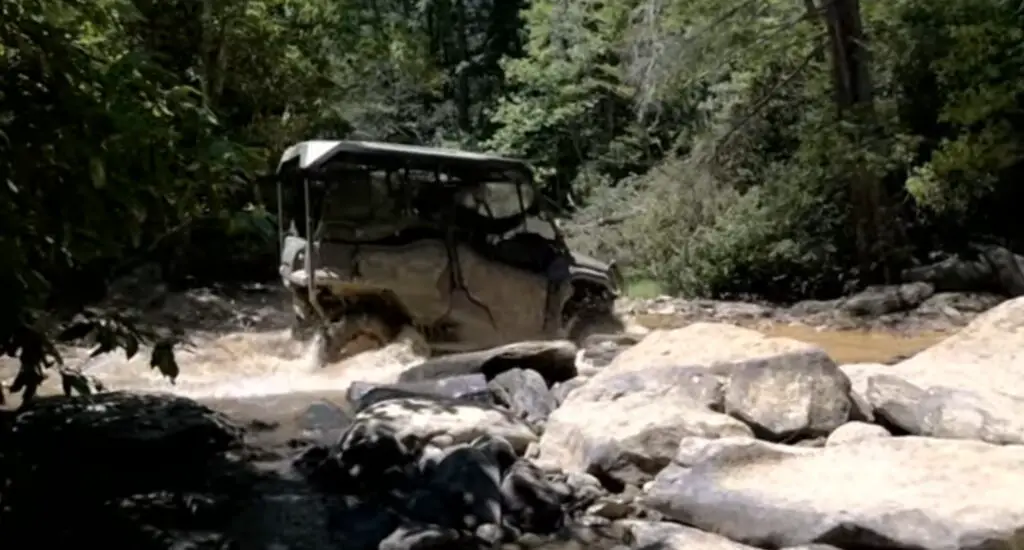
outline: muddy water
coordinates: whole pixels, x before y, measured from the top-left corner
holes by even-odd
[[[110,389],[144,391],[169,392],[202,400],[228,404],[230,409],[242,408],[245,416],[257,416],[261,410],[271,410],[279,414],[301,408],[315,399],[342,394],[354,380],[383,381],[394,378],[404,369],[423,360],[413,352],[412,337],[403,338],[385,349],[360,355],[341,363],[318,369],[315,363],[315,346],[292,341],[287,331],[276,321],[261,330],[239,329],[218,334],[210,332],[193,336],[194,345],[189,349],[180,350],[177,355],[181,374],[173,384],[148,365],[148,353],[141,352],[129,361],[119,352],[88,360],[88,349],[73,349],[66,352],[67,364],[80,367],[100,380]],[[947,334],[931,333],[908,335],[876,331],[827,331],[805,326],[776,325],[755,327],[770,335],[788,337],[822,346],[838,362],[887,362],[911,355],[941,340]],[[686,321],[673,316],[645,315],[636,319],[639,324],[652,328],[668,328],[683,325]],[[60,392],[60,377],[53,374],[45,384],[42,394]],[[6,369],[0,366],[0,379],[9,384],[13,371],[9,362]]]
[[[910,356],[937,343],[951,334],[944,332],[923,332],[911,334],[877,330],[824,330],[804,325],[791,325],[775,324],[751,326],[770,336],[786,337],[821,346],[838,364],[849,363],[871,362],[886,363]],[[637,322],[648,328],[677,328],[686,323],[675,316],[650,314],[638,316]]]

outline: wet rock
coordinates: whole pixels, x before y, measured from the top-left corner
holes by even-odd
[[[27,471],[8,471],[17,486],[38,483],[65,485],[65,491],[114,496],[142,491],[151,486],[163,487],[175,483],[198,482],[207,471],[206,465],[229,451],[241,448],[245,430],[226,417],[190,399],[169,395],[141,395],[118,392],[110,392],[86,396],[38,398],[15,416],[0,450],[10,461],[11,467],[29,467]],[[69,454],[88,451],[88,459],[68,461]]]
[[[689,464],[676,463],[660,472],[644,502],[672,519],[752,546],[781,547],[821,543],[843,548],[866,547],[943,549],[952,548],[988,548],[1009,543],[1024,526],[1024,504],[1018,496],[1024,487],[1024,447],[917,437],[871,439],[819,449],[801,449],[749,439],[706,440],[703,449],[691,443],[687,455]]]
[[[226,538],[220,533],[210,533],[203,525],[224,523],[247,493],[251,481],[237,456],[244,451],[242,428],[229,419],[189,399],[167,395],[141,395],[115,392],[84,396],[39,398],[13,417],[0,438],[0,484],[3,488],[0,522],[4,527],[4,536],[33,541],[44,546],[68,546],[91,540],[80,529],[84,524],[102,534],[103,542],[120,547],[167,548],[169,541],[184,544],[223,544]],[[74,522],[57,522],[42,530],[37,529],[44,517],[75,517]]]
[[[382,540],[377,548],[381,550],[456,550],[460,548],[466,548],[466,542],[461,534],[453,529],[447,529],[434,526],[404,526],[399,528]]]
[[[517,368],[534,370],[541,374],[549,385],[558,382],[573,378],[577,373],[575,361],[578,349],[572,342],[564,341],[524,341],[475,352],[458,353],[433,358],[402,373],[399,379],[402,383],[436,379],[460,375],[480,373],[490,379],[505,371]]]
[[[540,469],[528,460],[519,460],[506,472],[501,484],[502,503],[509,523],[520,531],[545,534],[552,533],[561,528],[565,519],[563,509],[564,502],[573,495],[560,494],[555,485],[548,480]]]
[[[353,417],[336,405],[328,401],[320,400],[308,406],[297,418],[297,424],[307,438],[326,443],[336,441],[353,421]]]
[[[544,378],[537,371],[520,369],[512,369],[498,375],[487,384],[497,403],[506,407],[515,415],[533,425],[541,425],[559,404],[549,390]]]
[[[842,425],[830,434],[825,443],[826,446],[831,446],[855,443],[867,439],[890,437],[890,432],[881,426],[864,422],[854,421]]]
[[[437,436],[449,436],[453,443],[467,443],[483,435],[490,435],[507,440],[519,454],[531,443],[537,440],[537,436],[527,424],[506,411],[493,407],[435,399],[416,397],[391,399],[374,404],[359,412],[355,417],[356,423],[365,422],[384,427],[403,437],[413,437],[428,441]]]
[[[725,412],[747,423],[762,437],[774,440],[827,435],[849,419],[852,405],[850,398],[850,382],[825,352],[805,353],[781,364],[771,359],[749,361],[730,369],[729,385],[725,395]]]
[[[485,404],[493,404],[486,377],[481,374],[467,374],[417,382],[412,382],[389,384],[381,384],[370,382],[355,382],[350,385],[347,394],[348,401],[356,412],[360,411],[376,403],[390,399],[413,397],[440,398]]]
[[[429,509],[433,522],[451,527],[473,531],[485,524],[501,524],[503,515],[501,473],[497,459],[485,450],[472,445],[459,445],[447,449],[432,471],[425,487],[420,494],[423,499],[423,510]]]
[[[620,354],[640,341],[642,337],[638,335],[626,334],[618,335],[593,335],[586,338],[582,345],[579,360],[588,366],[600,368],[608,365]]]

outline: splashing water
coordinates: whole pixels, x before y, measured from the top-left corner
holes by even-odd
[[[188,349],[176,352],[181,373],[174,384],[148,365],[148,353],[141,352],[128,361],[121,353],[103,355],[86,361],[83,369],[112,389],[123,390],[167,392],[198,399],[244,398],[300,393],[345,391],[353,381],[384,382],[394,381],[401,372],[425,359],[413,353],[415,336],[410,334],[401,335],[395,342],[381,349],[360,354],[341,362],[320,367],[316,360],[320,339],[305,343],[293,341],[286,330],[261,332],[240,332],[202,339]]]

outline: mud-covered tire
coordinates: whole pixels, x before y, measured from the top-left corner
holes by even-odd
[[[321,366],[341,361],[367,351],[383,348],[392,342],[396,335],[393,329],[378,317],[362,315],[357,317],[333,323],[323,331],[317,350],[317,359]]]
[[[307,342],[313,339],[317,333],[317,324],[309,320],[298,315],[295,315],[290,326],[290,334],[292,339],[301,342]]]
[[[624,332],[626,327],[623,319],[614,312],[614,306],[609,303],[593,303],[582,305],[574,314],[568,325],[567,335],[568,339],[580,345],[588,337],[595,334],[616,334]]]

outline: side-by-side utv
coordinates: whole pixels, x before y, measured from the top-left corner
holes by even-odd
[[[572,252],[566,244],[547,205],[536,188],[531,168],[520,160],[442,149],[357,141],[307,141],[286,149],[277,168],[282,279],[294,295],[295,336],[306,339],[320,331],[328,343],[323,361],[335,361],[366,349],[367,336],[377,345],[387,344],[402,328],[415,327],[435,354],[477,350],[522,340],[565,338],[579,339],[592,332],[621,329],[612,309],[621,283],[616,267]],[[354,347],[348,344],[359,337],[364,344]]]

